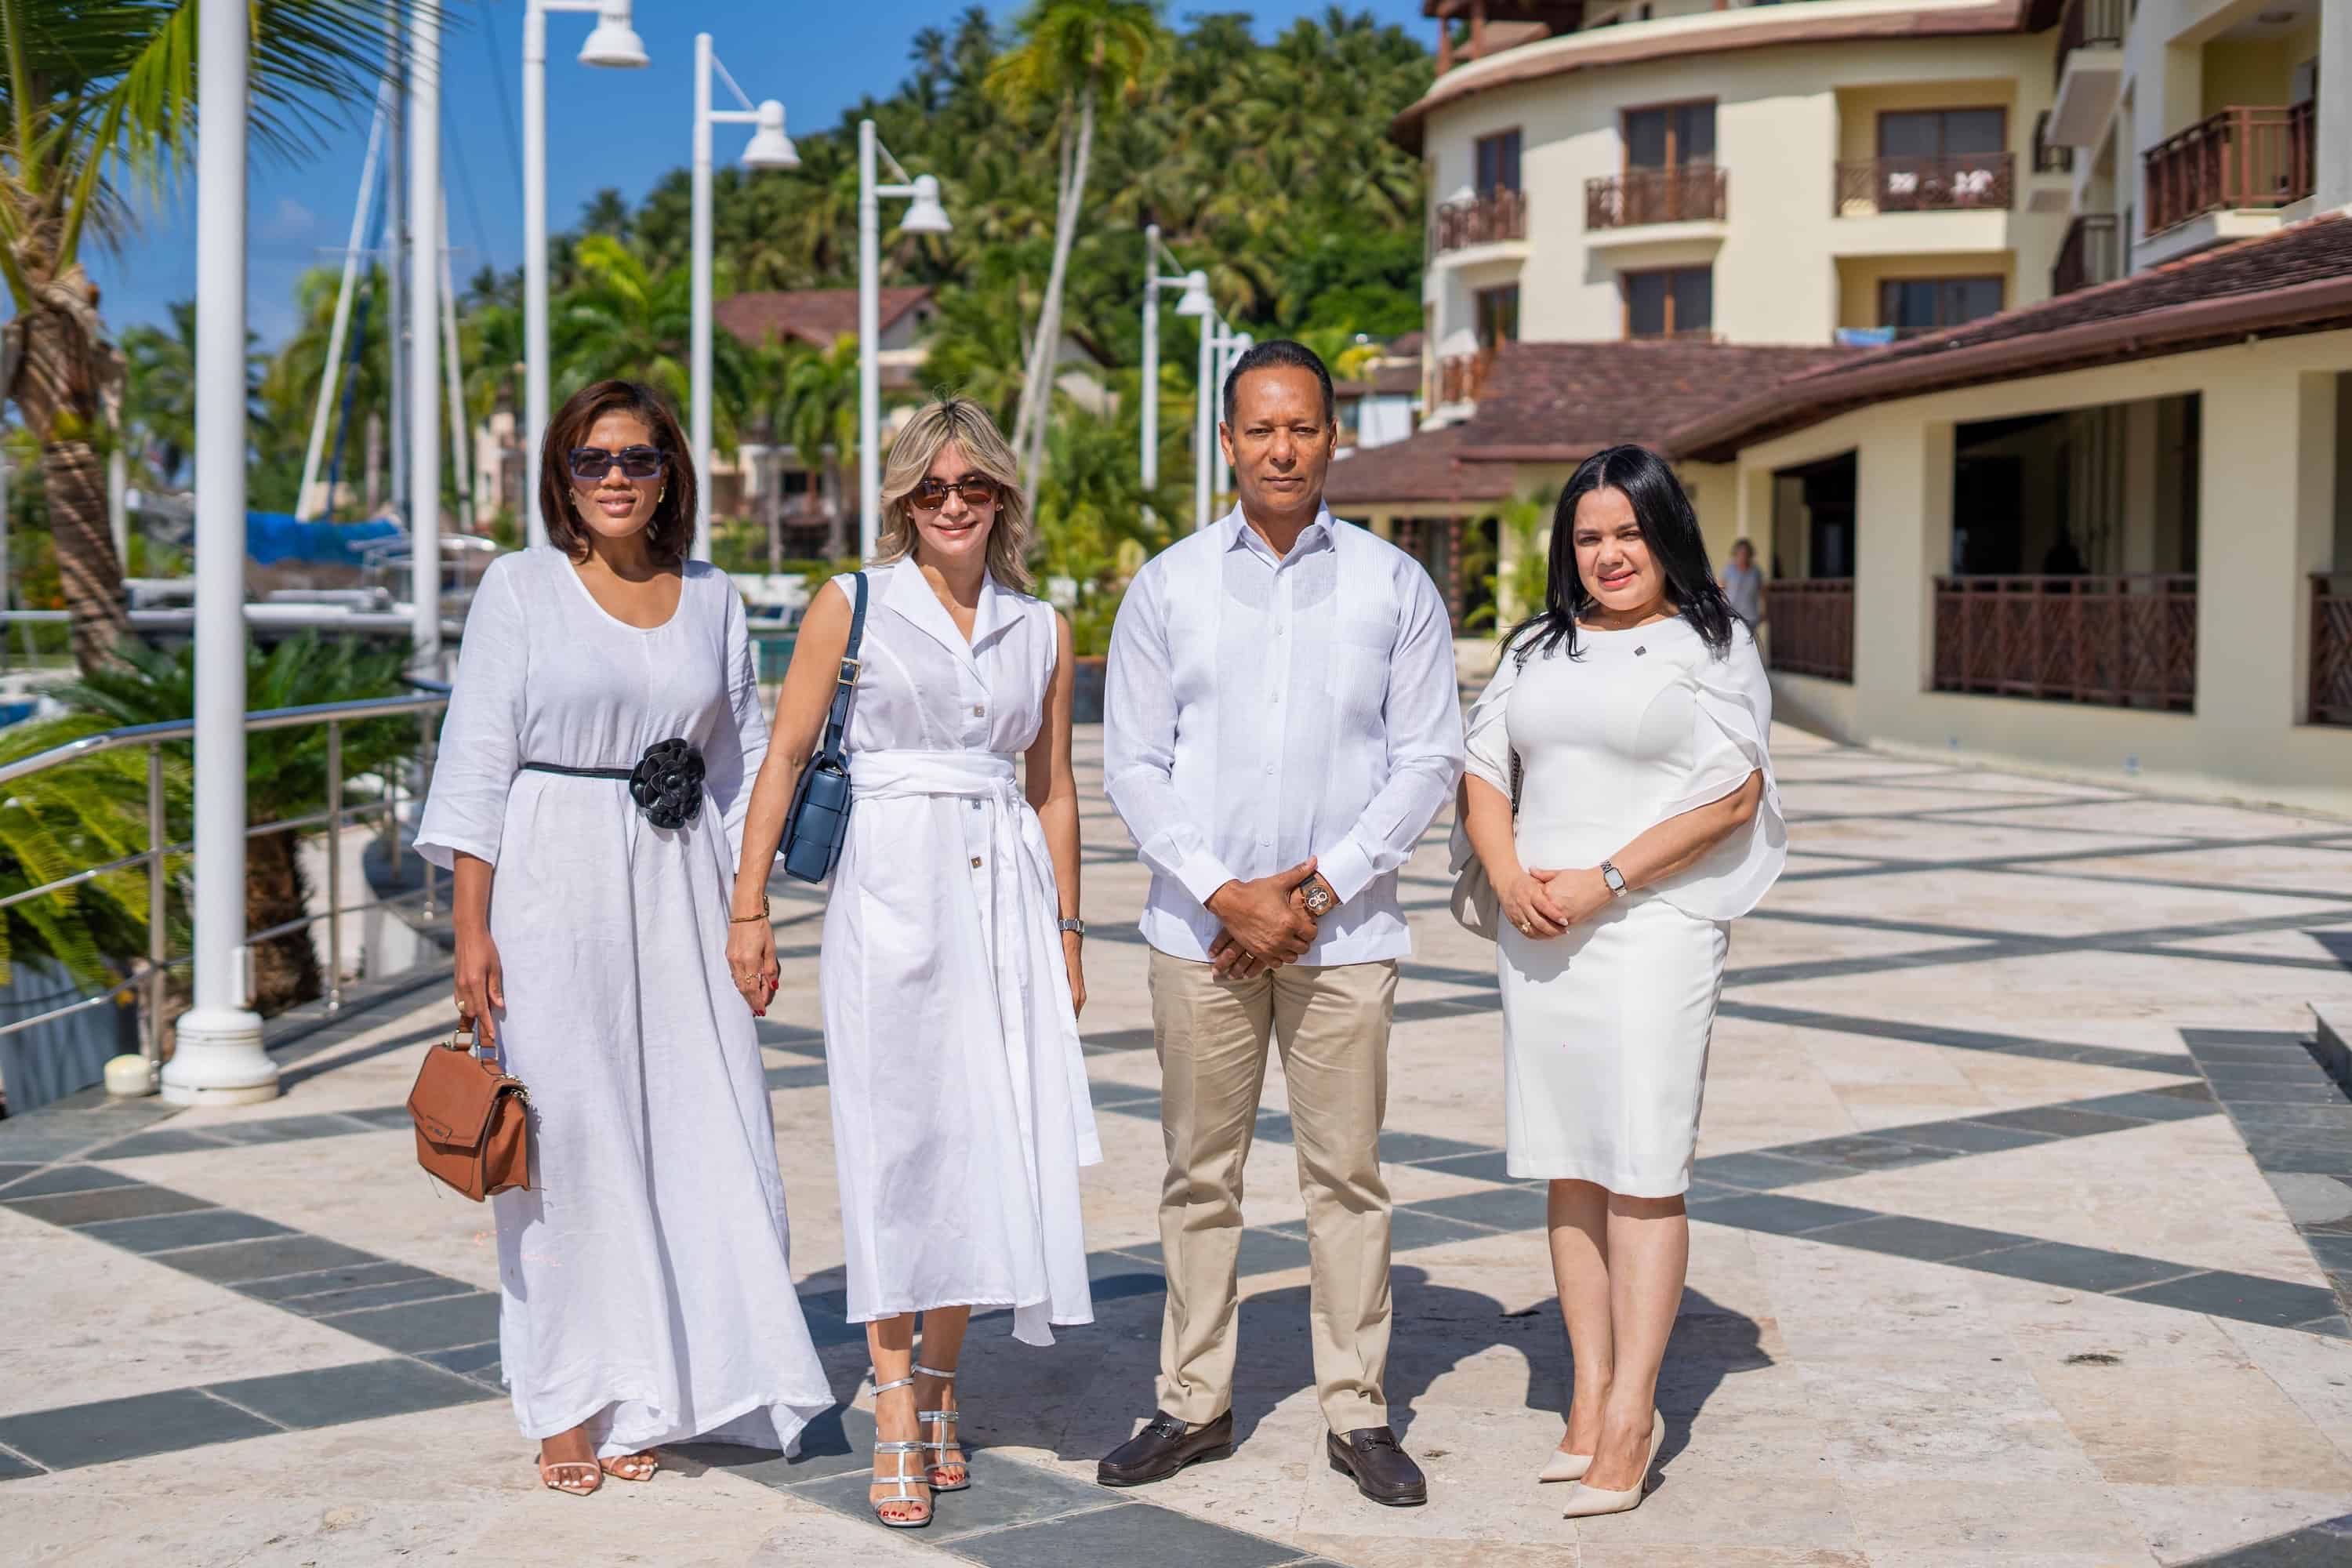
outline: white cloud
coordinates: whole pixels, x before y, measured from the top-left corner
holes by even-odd
[[[283,243],[299,241],[310,236],[317,223],[314,214],[300,202],[289,196],[281,196],[276,207],[258,227],[257,237],[264,242]]]

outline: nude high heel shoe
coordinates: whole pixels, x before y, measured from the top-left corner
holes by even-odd
[[[1573,1454],[1556,1448],[1549,1456],[1538,1477],[1539,1484],[1580,1480],[1592,1463],[1592,1456]]]
[[[1641,1475],[1633,1489],[1612,1490],[1590,1488],[1580,1479],[1568,1498],[1563,1518],[1576,1518],[1629,1511],[1639,1506],[1643,1498],[1646,1485],[1664,1434],[1662,1414],[1654,1411],[1653,1428]]]

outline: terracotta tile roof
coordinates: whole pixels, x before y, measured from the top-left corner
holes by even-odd
[[[1355,448],[1352,455],[1333,462],[1326,481],[1326,501],[1339,516],[1368,505],[1394,505],[1417,502],[1452,503],[1498,500],[1510,495],[1515,477],[1511,464],[1462,462],[1458,456],[1464,426],[1457,426],[1421,434],[1381,447]]]
[[[1369,376],[1358,379],[1334,381],[1335,395],[1341,399],[1357,398],[1374,394],[1383,395],[1417,394],[1421,388],[1421,373],[1417,363],[1374,366]]]
[[[1667,443],[1678,455],[1720,460],[1746,444],[1821,422],[1860,404],[2189,351],[2262,336],[2352,327],[2352,216],[2332,214],[2039,303],[1870,352],[1842,363],[1795,374],[1769,390],[1693,417],[1671,432]]]
[[[858,294],[855,289],[743,291],[714,304],[713,321],[740,340],[756,346],[772,339],[796,339],[829,349],[839,338],[856,334]],[[924,286],[880,289],[878,299],[878,322],[885,332],[908,311],[929,301],[933,290]]]
[[[1633,341],[1596,342],[1517,342],[1500,345],[1481,390],[1464,445],[1470,460],[1576,461],[1606,446],[1627,440],[1657,447],[1674,429],[1804,371],[1855,357],[1858,351],[1832,347],[1729,344],[1701,341]]]

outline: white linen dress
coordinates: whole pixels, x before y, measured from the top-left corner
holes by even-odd
[[[751,1012],[731,984],[725,955],[731,881],[742,816],[768,741],[740,601],[728,577],[704,563],[688,564],[677,613],[659,628],[637,629],[604,612],[562,552],[541,547],[497,560],[480,581],[416,848],[441,868],[462,851],[495,865],[489,926],[502,962],[506,1007],[498,1023],[507,1064],[530,1094],[535,1161],[530,1188],[493,1197],[500,1260],[502,1368],[524,1434],[543,1438],[585,1421],[602,1457],[698,1437],[793,1451],[804,1423],[834,1403],[804,1324],[789,1265],[789,1232],[768,1093]],[[635,808],[625,782],[520,771],[521,763],[630,768],[655,741],[688,739],[705,755],[707,795],[698,816],[674,832],[656,828]]]
[[[1658,822],[1723,798],[1761,769],[1766,789],[1755,818],[1685,872],[1622,899],[1557,939],[1537,940],[1505,923],[1496,946],[1505,1027],[1507,1169],[1512,1177],[1584,1180],[1629,1196],[1670,1197],[1688,1189],[1708,1046],[1727,947],[1727,922],[1752,909],[1778,877],[1786,857],[1786,831],[1768,750],[1771,696],[1751,634],[1736,620],[1726,656],[1712,655],[1692,625],[1680,617],[1623,631],[1578,630],[1576,658],[1556,649],[1521,660],[1508,651],[1468,718],[1467,770],[1507,795],[1514,752],[1523,770],[1515,840],[1523,866],[1546,868],[1592,868]],[[1467,832],[1456,825],[1455,868],[1468,864]]]
[[[1041,823],[1024,795],[1017,761],[1038,735],[1058,654],[1056,617],[1046,604],[985,581],[969,644],[911,559],[868,572],[869,607],[846,737],[854,800],[822,934],[820,980],[847,1268],[846,1318],[858,1322],[953,1305],[1012,1307],[1015,1339],[1049,1345],[1052,1327],[1092,1321],[1077,1170],[1100,1159],[1057,918],[1056,881]]]

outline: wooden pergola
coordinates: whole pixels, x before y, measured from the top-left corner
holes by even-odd
[[[1437,20],[1439,35],[1437,70],[1442,75],[1455,64],[1484,58],[1490,50],[1517,46],[1539,36],[1559,36],[1575,32],[1582,22],[1585,0],[1424,0],[1423,15]],[[1466,51],[1457,56],[1454,47],[1454,22],[1465,16],[1470,23]],[[1489,22],[1498,25],[1495,36],[1488,33]],[[1544,29],[1539,35],[1529,31],[1530,26]]]

